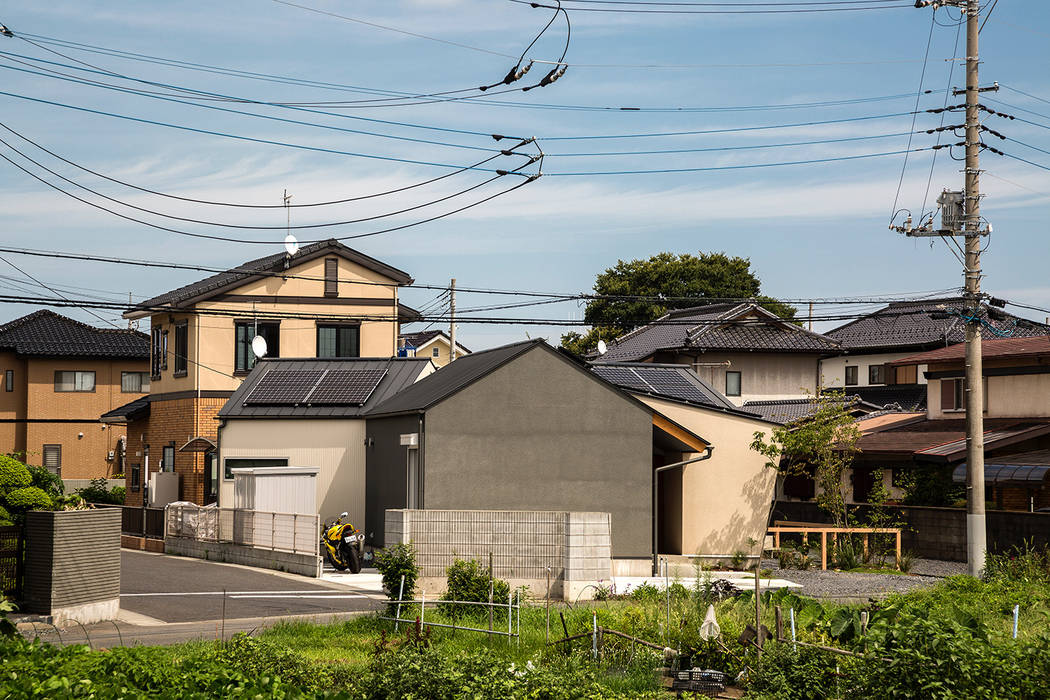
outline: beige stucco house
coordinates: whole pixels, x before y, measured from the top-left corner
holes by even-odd
[[[149,411],[129,408],[128,434],[130,467],[127,503],[140,504],[149,473],[162,470],[180,474],[179,499],[200,503],[214,502],[225,477],[216,459],[217,413],[257,362],[252,340],[258,335],[265,341],[267,358],[297,357],[304,358],[391,357],[396,354],[400,323],[418,315],[399,301],[399,288],[413,279],[406,273],[331,239],[302,247],[295,255],[283,253],[263,257],[144,301],[125,313],[126,318],[149,320],[151,353]]]
[[[405,357],[422,357],[430,359],[437,367],[443,367],[452,361],[451,342],[449,335],[443,330],[429,330],[409,333],[402,333],[399,338],[398,355]],[[457,341],[456,346],[456,358],[470,354],[470,350]]]

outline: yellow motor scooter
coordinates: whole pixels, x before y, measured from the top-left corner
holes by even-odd
[[[326,556],[334,568],[341,571],[347,570],[355,574],[361,571],[362,565],[362,552],[364,544],[364,535],[348,521],[344,522],[348,516],[348,512],[343,512],[333,523],[324,525],[321,539],[321,543]]]

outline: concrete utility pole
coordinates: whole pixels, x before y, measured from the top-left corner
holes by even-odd
[[[954,90],[955,95],[965,93],[965,164],[961,233],[952,216],[946,215],[953,199],[947,191],[942,197],[942,229],[935,231],[921,222],[918,228],[912,229],[910,219],[901,230],[910,236],[950,236],[963,235],[965,239],[964,278],[964,296],[967,301],[965,371],[965,392],[967,459],[967,545],[969,575],[978,576],[983,571],[986,551],[986,535],[983,418],[984,406],[981,319],[981,237],[990,232],[990,227],[981,230],[979,174],[979,154],[982,149],[979,92],[998,89],[997,84],[990,88],[981,88],[979,84],[978,40],[979,36],[979,0],[916,0],[916,7],[931,7],[956,6],[966,15],[967,31],[966,56],[966,86],[964,91]]]
[[[450,363],[456,359],[456,325],[455,321],[456,301],[456,279],[452,277],[450,285],[450,359]]]

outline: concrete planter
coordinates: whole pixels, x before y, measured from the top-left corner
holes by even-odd
[[[116,507],[81,511],[31,511],[26,514],[26,563],[23,602],[23,611],[49,616],[55,625],[76,622],[84,624],[114,619],[119,610],[121,550],[121,512]]]

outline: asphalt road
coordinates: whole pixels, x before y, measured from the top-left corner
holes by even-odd
[[[343,586],[295,575],[187,558],[128,550],[122,550],[121,610],[168,623],[178,623],[286,616],[303,616],[368,611],[378,608],[378,603],[366,595]]]

